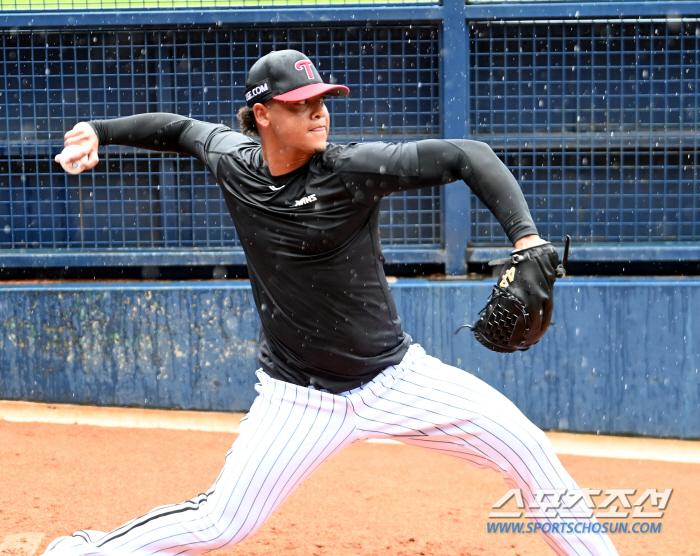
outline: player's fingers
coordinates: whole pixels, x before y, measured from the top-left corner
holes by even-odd
[[[64,140],[64,146],[77,145],[81,146],[89,140],[82,132],[78,134]]]
[[[65,133],[64,138],[66,141],[77,136],[81,134],[83,132],[79,129],[75,129],[75,128]]]
[[[84,164],[84,169],[87,170],[94,168],[98,163],[99,162],[99,158],[96,150],[94,150],[89,153],[88,161]]]
[[[84,150],[80,149],[69,149],[67,152],[65,148],[64,150],[65,154],[62,154],[62,157],[66,162],[71,164],[79,161],[86,156]]]
[[[60,156],[62,155],[58,154],[56,155],[55,156],[55,162],[60,164]]]

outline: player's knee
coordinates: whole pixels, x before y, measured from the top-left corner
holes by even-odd
[[[508,401],[499,410],[502,415],[502,423],[508,428],[513,431],[519,431],[515,434],[519,440],[535,447],[540,446],[547,448],[551,448],[551,443],[545,433],[528,419],[512,402]]]
[[[210,525],[207,529],[208,530],[206,542],[209,546],[208,550],[234,545],[253,535],[262,526],[262,520],[249,516],[232,516],[224,514],[216,517],[212,515],[208,516]]]
[[[533,444],[546,450],[551,449],[551,443],[549,439],[543,431],[535,425],[528,421],[527,433]]]
[[[521,419],[517,420],[517,425],[510,429],[514,434],[514,447],[522,457],[539,457],[542,453],[550,454],[553,449],[550,440],[543,431],[524,417]]]

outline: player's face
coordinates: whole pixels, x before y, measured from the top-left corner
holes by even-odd
[[[322,151],[326,148],[330,122],[329,114],[324,102],[324,96],[318,96],[307,100],[298,102],[282,102],[273,100],[268,103],[268,111],[270,127],[279,142],[289,148],[311,154]]]

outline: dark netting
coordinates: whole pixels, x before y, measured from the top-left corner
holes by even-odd
[[[120,10],[139,9],[182,9],[205,8],[276,8],[310,6],[366,5],[391,5],[402,4],[406,5],[437,4],[439,0],[292,0],[0,0],[0,10],[85,10],[116,9]]]
[[[700,146],[700,92],[697,85],[700,74],[700,25],[694,20],[657,22],[541,22],[497,24],[477,23],[471,24],[471,132],[474,138],[489,142],[521,182],[541,234],[558,241],[566,233],[576,240],[597,242],[700,241],[700,176],[697,153]],[[505,236],[486,208],[474,199],[472,203],[472,241],[484,245],[505,243]]]
[[[393,27],[179,30],[68,32],[7,32],[1,37],[0,59],[0,248],[98,249],[109,248],[236,248],[240,246],[217,185],[196,160],[111,147],[103,150],[103,162],[93,171],[80,176],[68,176],[52,158],[62,149],[63,134],[79,121],[157,111],[172,112],[235,127],[235,114],[242,102],[246,71],[258,57],[274,49],[296,48],[314,59],[325,80],[347,84],[353,92],[349,98],[330,100],[333,141],[374,140],[409,140],[440,136],[439,38],[436,26],[410,26]],[[432,248],[442,246],[441,190],[435,189],[394,195],[382,202],[381,233],[387,246]]]

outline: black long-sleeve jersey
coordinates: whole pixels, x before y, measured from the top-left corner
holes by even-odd
[[[264,161],[259,143],[223,125],[210,124],[170,114],[157,113],[90,122],[97,133],[100,145],[117,144],[190,155],[204,163],[219,183],[246,256],[253,294],[261,322],[259,357],[263,369],[274,378],[339,394],[369,381],[383,369],[401,361],[411,341],[402,328],[384,273],[378,223],[380,198],[393,192],[439,185],[463,179],[495,215],[512,241],[537,232],[517,182],[488,146],[481,142],[429,140],[400,144],[370,143],[342,145],[331,144],[322,152],[313,155],[306,165],[284,175],[272,177]]]

